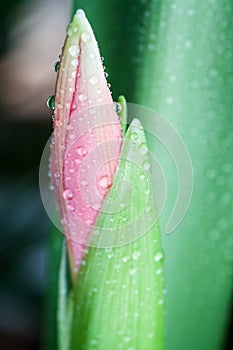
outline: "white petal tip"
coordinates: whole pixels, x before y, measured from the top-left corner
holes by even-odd
[[[81,18],[85,18],[86,17],[85,13],[82,9],[78,9],[80,10],[77,10],[76,15],[77,17]]]

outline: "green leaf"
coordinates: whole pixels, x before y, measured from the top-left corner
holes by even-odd
[[[123,135],[125,135],[126,131],[127,123],[127,105],[126,100],[124,96],[119,96],[118,99],[118,103],[119,103],[121,107],[121,111],[118,114],[118,115],[120,119],[122,130]]]
[[[49,283],[48,288],[45,309],[44,336],[44,349],[49,350],[57,350],[57,342],[58,334],[57,323],[56,316],[57,318],[58,295],[58,273],[59,269],[62,246],[64,239],[60,232],[53,225],[51,228],[50,239],[49,243],[50,251],[48,271],[48,279]]]
[[[73,293],[70,287],[70,277],[68,273],[67,258],[65,242],[63,242],[63,247],[61,257],[59,273],[58,294],[58,308],[57,312],[58,334],[58,350],[69,350],[71,334],[71,329],[73,310],[74,305],[73,304]]]
[[[133,348],[147,350],[164,350],[163,340],[164,336],[163,322],[164,310],[163,254],[161,249],[159,229],[156,220],[156,213],[149,171],[149,155],[146,148],[146,141],[143,129],[139,121],[134,119],[127,132],[123,142],[120,161],[113,185],[104,203],[101,214],[99,216],[90,241],[91,247],[87,248],[77,278],[75,288],[75,304],[71,346],[72,350],[82,349],[86,350],[93,349],[99,350],[106,349],[116,350]]]
[[[152,144],[155,154],[161,161],[166,178],[168,195],[165,210],[161,218],[161,230],[166,257],[165,264],[166,287],[170,291],[167,295],[167,308],[165,325],[167,350],[182,349],[207,349],[216,350],[221,349],[229,316],[232,293],[233,205],[232,197],[233,189],[232,174],[233,170],[232,155],[233,134],[232,129],[232,116],[233,102],[232,98],[233,84],[232,64],[233,60],[232,43],[233,39],[232,22],[233,2],[229,0],[223,1],[191,1],[181,0],[175,1],[147,0],[116,0],[88,2],[81,0],[74,0],[74,6],[84,8],[95,31],[104,57],[114,95],[124,94],[130,102],[140,104],[157,110],[175,126],[187,145],[192,159],[194,170],[194,189],[191,205],[186,216],[181,224],[171,236],[164,235],[165,228],[177,195],[176,170],[169,158],[157,144]]]

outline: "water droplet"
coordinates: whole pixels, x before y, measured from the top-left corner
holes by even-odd
[[[127,262],[131,259],[127,256],[126,256],[122,258],[122,261],[126,263]]]
[[[98,210],[100,210],[101,206],[99,203],[95,203],[92,205],[93,209]]]
[[[68,210],[72,212],[75,210],[74,206],[70,205],[67,205],[67,210]]]
[[[91,81],[89,82],[93,85],[96,85],[99,81],[99,80],[96,76],[92,76],[89,81]]]
[[[70,50],[68,50],[70,55],[73,57],[77,57],[79,53],[79,51],[80,51],[78,46],[77,45],[73,45],[68,49]]]
[[[129,270],[129,274],[132,276],[136,274],[137,272],[137,268],[133,268]]]
[[[87,100],[87,96],[83,93],[81,93],[78,97],[81,102],[85,102]]]
[[[131,338],[130,336],[126,336],[125,338],[124,336],[124,341],[126,342],[130,342]]]
[[[100,178],[99,182],[99,186],[103,189],[107,189],[111,187],[112,186],[112,182],[110,178],[108,176],[104,176]]]
[[[54,68],[55,72],[58,72],[60,65],[60,61],[58,61],[54,64]]]
[[[148,148],[145,143],[141,143],[139,147],[139,153],[143,156],[147,154],[148,152]]]
[[[158,301],[158,305],[162,305],[164,303],[163,299],[159,299]]]
[[[138,260],[141,254],[140,251],[135,251],[132,256],[133,258],[133,260]]]
[[[63,193],[63,197],[65,200],[69,200],[73,198],[73,192],[71,190],[67,189],[66,190],[65,189]]]
[[[152,339],[154,337],[154,333],[148,333],[147,337],[150,339]]]
[[[53,183],[52,185],[51,183],[49,187],[52,192],[54,189]]]
[[[109,248],[105,248],[105,252],[107,253],[112,252],[112,248],[110,246]]]
[[[81,146],[77,148],[77,152],[79,156],[83,157],[86,156],[87,152],[86,148],[83,146]]]
[[[56,96],[52,95],[50,96],[49,96],[47,100],[47,104],[48,108],[50,108],[52,110],[56,109],[55,108],[55,97]]]
[[[87,32],[83,32],[81,35],[81,40],[85,43],[89,42],[91,38],[90,34]]]
[[[165,101],[167,105],[170,105],[174,103],[174,98],[170,96],[168,97],[167,97]]]
[[[79,62],[77,58],[76,58],[72,60],[71,63],[72,66],[77,67]]]
[[[77,105],[73,102],[72,101],[71,107],[71,111],[74,111],[77,107]]]
[[[81,181],[81,186],[84,186],[85,187],[89,185],[88,181],[84,180]]]
[[[161,274],[163,270],[161,269],[163,268],[160,268],[156,270],[156,274],[159,275]]]
[[[66,32],[68,36],[71,36],[73,33],[72,25],[70,24],[69,24],[66,29]]]
[[[86,221],[85,219],[85,223],[90,226],[91,224],[92,226],[93,222],[91,219],[87,219]]]
[[[164,256],[162,252],[160,252],[156,253],[156,255],[154,257],[154,261],[158,262],[162,260]]]
[[[146,160],[143,164],[143,168],[146,172],[147,171],[150,169],[150,163],[147,161]]]
[[[138,134],[136,132],[132,132],[130,135],[130,139],[135,140],[139,139],[138,138]]]
[[[114,102],[115,108],[116,113],[120,113],[122,109],[122,107],[120,103],[116,102],[115,104]]]
[[[108,76],[108,73],[106,72],[104,72],[105,78],[109,77]]]

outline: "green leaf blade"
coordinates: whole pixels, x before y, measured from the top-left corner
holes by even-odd
[[[86,249],[81,268],[77,277],[75,289],[75,304],[71,346],[71,350],[79,349],[90,350],[110,349],[115,350],[121,349],[164,350],[164,288],[163,265],[163,254],[161,249],[159,228],[156,219],[156,213],[153,195],[150,191],[150,176],[148,172],[144,179],[141,175],[143,169],[139,165],[139,159],[135,158],[135,154],[139,154],[137,146],[146,145],[144,131],[139,121],[134,120],[128,129],[123,143],[120,162],[114,179],[114,183],[105,201],[100,215],[96,224],[97,228],[101,233],[99,240],[95,239],[89,242],[93,245]],[[112,198],[115,199],[116,191],[124,180],[130,182],[133,189],[131,200],[125,207],[115,213],[111,211]],[[122,219],[126,216],[131,230],[139,235],[128,236],[127,226]],[[142,232],[138,231],[140,227],[137,219],[144,207],[144,211],[140,217],[140,220],[146,229]],[[143,164],[149,161],[149,154],[143,150]],[[129,193],[124,189],[121,200],[127,201]],[[110,240],[108,236],[109,232],[113,233]],[[137,165],[132,166],[132,158]],[[147,224],[151,217],[151,224]],[[135,132],[138,136],[135,141]],[[119,189],[118,195],[122,195]]]

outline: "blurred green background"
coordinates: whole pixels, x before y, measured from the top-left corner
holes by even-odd
[[[53,93],[56,76],[52,67],[59,55],[65,34],[65,28],[69,21],[71,4],[65,0],[54,0],[44,1],[2,0],[0,4],[0,112],[1,116],[0,137],[0,154],[1,162],[0,183],[1,253],[0,320],[0,346],[1,350],[28,349],[39,349],[42,343],[45,297],[48,287],[47,275],[49,254],[48,246],[49,242],[50,223],[41,203],[38,185],[38,171],[41,154],[51,131],[51,113],[46,106],[46,98]],[[86,10],[96,33],[109,75],[109,80],[112,84],[114,97],[123,92],[130,102],[136,102],[151,106],[154,98],[156,108],[166,116],[172,115],[174,109],[176,115],[186,111],[173,106],[171,98],[165,105],[161,103],[165,98],[161,89],[161,79],[168,82],[167,75],[171,73],[159,65],[154,71],[155,86],[154,95],[151,100],[147,100],[147,90],[152,92],[139,77],[144,74],[148,77],[150,72],[140,69],[144,41],[145,27],[130,26],[133,21],[143,25],[142,13],[146,12],[145,1],[135,1],[132,7],[132,1],[109,1],[104,12],[104,1],[89,2],[77,1],[77,4]],[[173,9],[169,1],[150,1],[157,5],[154,20],[151,25],[154,36],[148,39],[147,48],[153,53],[152,41],[162,48],[156,55],[157,62],[166,62],[165,51],[159,39],[166,30],[166,17]],[[230,308],[226,317],[229,321],[225,328],[223,349],[229,350],[233,348],[232,337],[232,323]],[[193,86],[188,87],[180,80],[176,84],[178,96],[183,89],[192,90],[196,103],[200,97],[198,93],[198,82],[193,81]],[[174,42],[170,42],[170,48],[181,46],[181,37],[177,36]],[[181,133],[185,134],[182,124],[178,118],[173,120]],[[190,108],[198,113],[198,108],[205,110],[202,106],[196,106],[190,98]],[[187,66],[181,58],[179,70],[187,73]],[[144,96],[136,93],[140,85],[144,87]],[[162,12],[164,2],[170,8]],[[179,55],[171,50],[170,61],[173,54],[179,59]],[[174,82],[174,76],[170,75],[169,84]],[[209,50],[203,50],[204,56],[208,56]],[[232,100],[232,96],[228,95],[228,105]],[[222,7],[227,6],[228,1],[223,1]],[[214,31],[210,40],[218,35]],[[214,101],[218,96],[208,96]],[[221,87],[220,77],[216,84]],[[187,50],[191,42],[186,41]],[[201,313],[199,323],[203,322]],[[201,69],[201,62],[196,68]],[[214,111],[209,116],[210,121]],[[207,127],[205,133],[210,132]],[[142,43],[136,47],[137,42]],[[214,2],[209,1],[209,6]],[[152,62],[148,62],[148,68]],[[205,324],[201,325],[204,330]],[[103,30],[105,24],[107,29]]]

